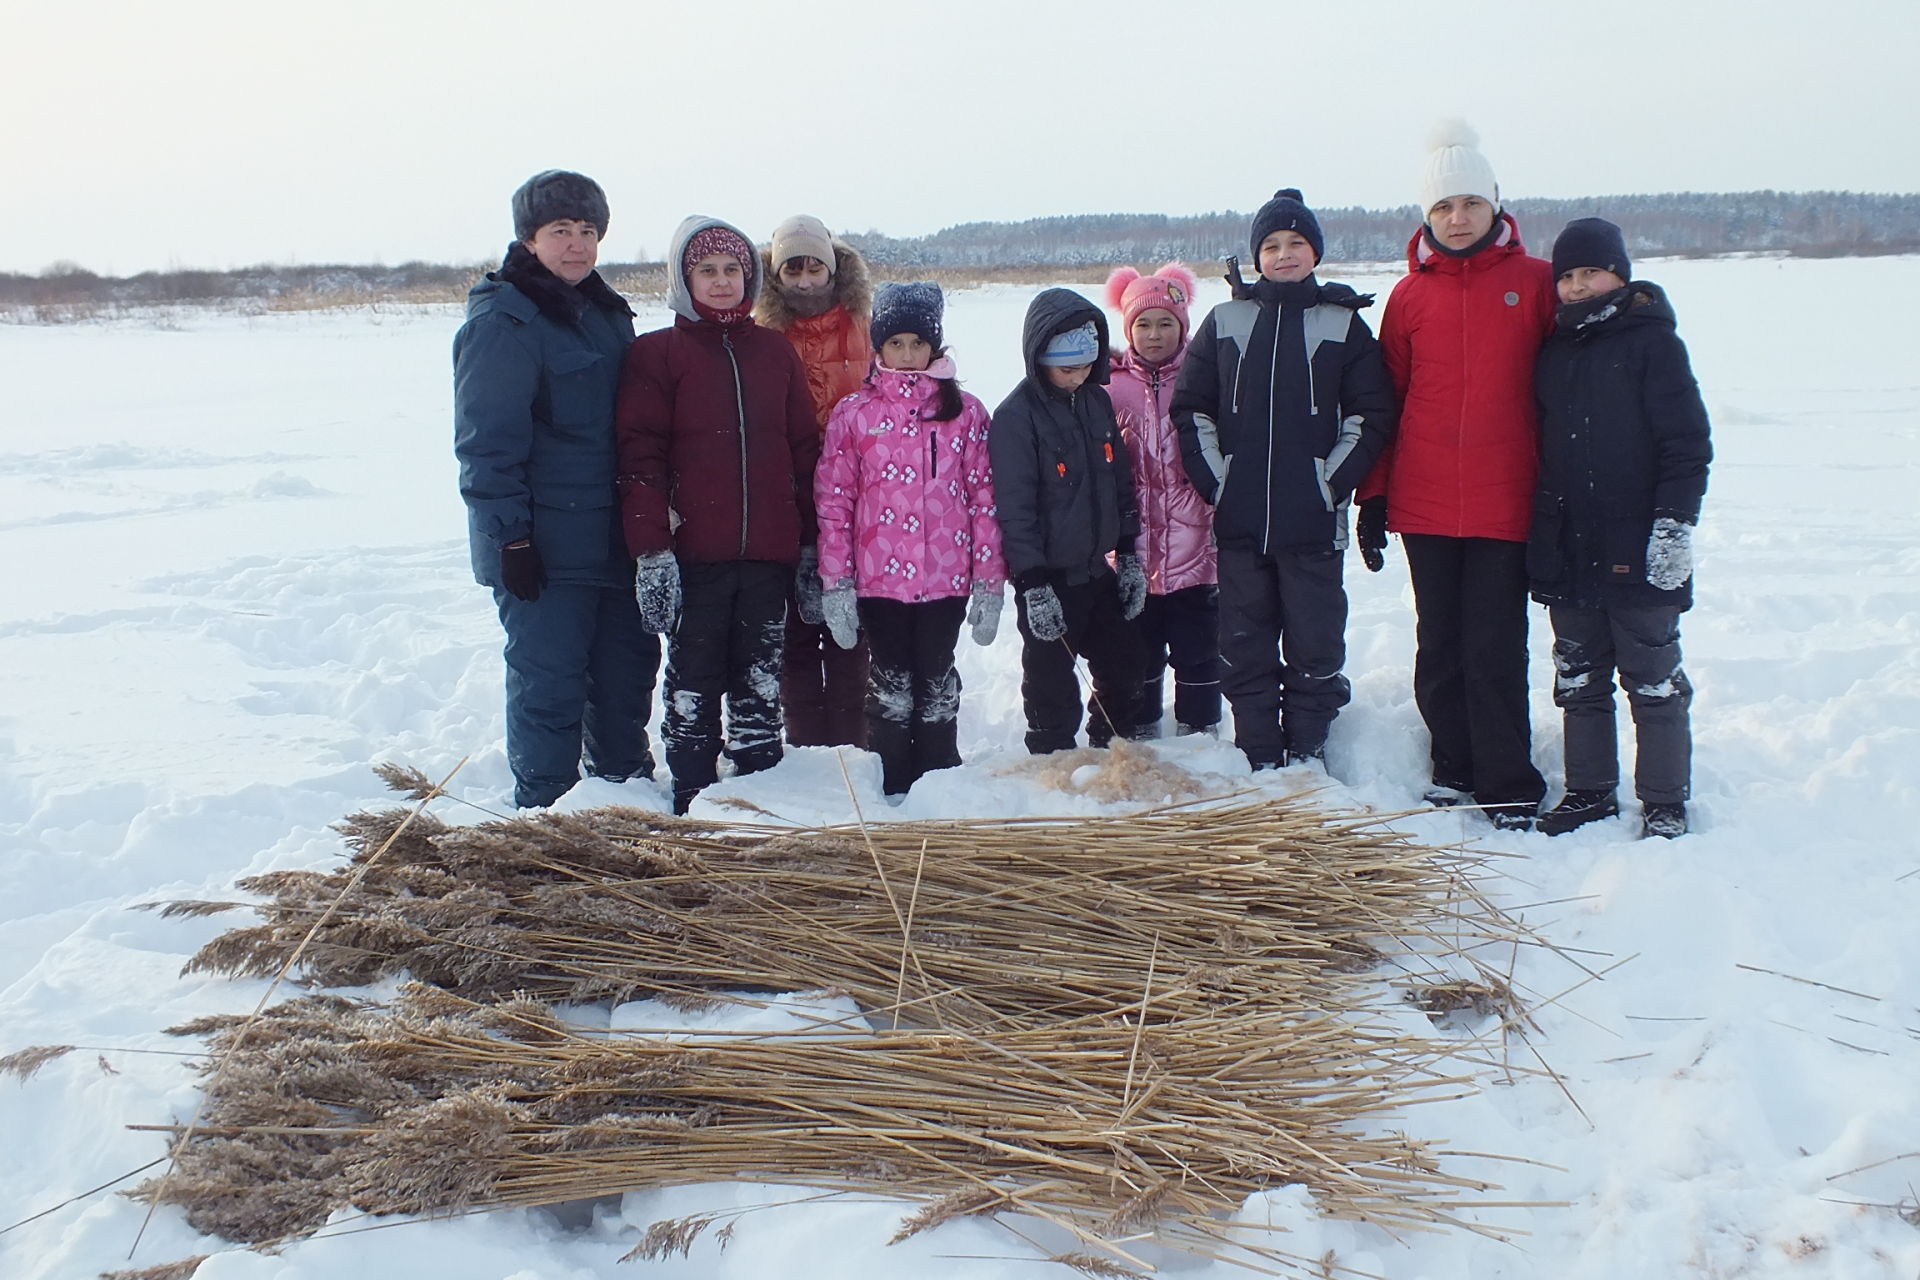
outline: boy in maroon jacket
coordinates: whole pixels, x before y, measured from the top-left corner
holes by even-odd
[[[625,361],[618,398],[619,488],[627,549],[638,559],[636,592],[645,626],[669,637],[663,729],[676,813],[685,813],[698,792],[715,781],[722,747],[721,702],[726,701],[726,752],[740,775],[769,768],[781,758],[780,676],[786,603],[802,546],[815,543],[811,480],[821,444],[804,368],[788,339],[753,322],[752,306],[761,285],[758,256],[741,232],[721,220],[696,216],[683,221],[672,242],[669,300],[676,322],[636,339]]]

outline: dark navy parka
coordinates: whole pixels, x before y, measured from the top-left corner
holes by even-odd
[[[1108,328],[1103,311],[1074,290],[1058,288],[1042,291],[1029,305],[1021,342],[1027,374],[993,413],[989,433],[995,501],[1008,577],[1023,589],[1053,576],[1068,585],[1085,583],[1109,571],[1108,553],[1133,552],[1139,527],[1131,464],[1106,387],[1110,377]],[[1090,321],[1096,325],[1098,354],[1086,382],[1072,393],[1053,387],[1039,359],[1052,336]]]
[[[1663,592],[1646,582],[1646,555],[1653,522],[1658,516],[1696,524],[1712,458],[1708,418],[1667,298],[1659,286],[1637,280],[1610,295],[1560,307],[1555,328],[1536,363],[1535,390],[1541,413],[1540,467],[1527,560],[1533,597],[1544,603],[1587,607],[1659,605],[1689,608],[1693,581]]]
[[[615,486],[615,394],[625,353],[633,338],[633,312],[596,273],[572,288],[544,269],[523,244],[514,244],[499,272],[491,273],[469,292],[466,321],[454,338],[455,449],[461,494],[468,510],[472,569],[480,584],[500,588],[500,547],[530,537],[551,582],[615,586],[631,584],[635,573],[621,534]]]

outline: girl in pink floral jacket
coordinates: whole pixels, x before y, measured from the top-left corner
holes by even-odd
[[[834,406],[815,480],[824,618],[837,643],[850,648],[864,627],[871,657],[867,698],[868,746],[881,756],[885,794],[900,797],[926,772],[959,765],[956,719],[960,684],[953,657],[963,619],[978,644],[991,644],[997,629],[1005,577],[988,454],[989,415],[979,400],[959,389],[942,342],[943,297],[937,284],[884,284],[875,296],[870,331],[876,361],[861,389]]]
[[[1164,705],[1164,674],[1170,664],[1174,674],[1174,715],[1178,734],[1215,732],[1220,716],[1217,571],[1212,509],[1189,480],[1182,461],[1180,439],[1168,412],[1190,339],[1189,316],[1195,278],[1184,266],[1170,262],[1148,277],[1129,265],[1114,270],[1107,283],[1107,303],[1121,314],[1129,345],[1113,356],[1109,394],[1132,464],[1140,527],[1137,548],[1147,575],[1149,596],[1136,622],[1145,642],[1147,661],[1136,736],[1157,736]]]

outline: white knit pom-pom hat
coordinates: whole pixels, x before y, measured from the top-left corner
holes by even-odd
[[[1424,214],[1440,201],[1451,197],[1474,195],[1486,199],[1498,209],[1500,205],[1499,190],[1492,167],[1478,149],[1479,135],[1463,119],[1448,119],[1437,126],[1429,138],[1430,152],[1423,171],[1421,186],[1421,207]]]

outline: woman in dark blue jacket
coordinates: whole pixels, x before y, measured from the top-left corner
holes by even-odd
[[[634,594],[635,568],[621,532],[615,485],[614,398],[624,355],[633,338],[633,312],[593,269],[609,217],[601,187],[583,175],[550,169],[529,179],[511,199],[516,237],[500,268],[474,287],[454,345],[456,453],[475,578],[493,590],[505,633],[507,748],[519,808],[551,805],[579,780],[583,741],[588,772],[615,781],[653,774],[646,727],[660,655],[660,640],[643,629]]]
[[[1681,665],[1678,616],[1692,605],[1691,531],[1698,520],[1711,457],[1708,418],[1668,301],[1659,286],[1631,279],[1631,266],[1619,228],[1600,218],[1570,222],[1553,247],[1553,268],[1561,301],[1554,331],[1537,360],[1535,384],[1542,424],[1539,476],[1527,560],[1533,598],[1548,605],[1555,636],[1556,704],[1563,709],[1567,795],[1540,819],[1540,829],[1556,835],[1616,814],[1618,773],[1613,687],[1616,676],[1626,692],[1636,732],[1635,788],[1643,807],[1643,835],[1671,837],[1686,833],[1690,779],[1690,684]]]

